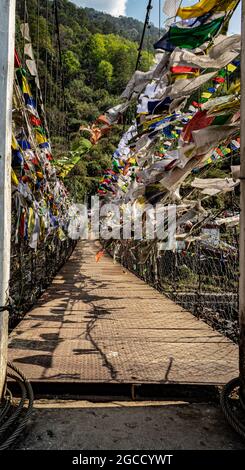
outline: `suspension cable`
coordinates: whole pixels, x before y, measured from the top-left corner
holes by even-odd
[[[48,125],[51,135],[52,133],[53,121],[51,117],[51,112],[53,100],[53,88],[54,87],[50,86],[49,95],[49,114]],[[53,4],[51,9],[52,19],[52,46],[54,46],[55,40],[55,17],[54,4]],[[54,76],[53,77],[54,71],[54,62],[53,51],[51,54],[50,70],[51,84],[52,86],[53,82]]]
[[[49,28],[48,24],[49,18],[49,0],[46,0],[46,33],[48,38],[49,32]],[[47,105],[47,92],[48,94],[47,87],[47,73],[45,73],[45,78],[44,97],[44,105],[46,111]],[[45,68],[47,72],[48,66],[48,50],[46,46],[45,59]]]
[[[57,0],[54,0],[54,9],[55,15],[56,29],[58,46],[59,60],[60,67],[61,73],[61,81],[64,97],[64,101],[65,99],[65,90],[64,75],[63,70],[64,70],[63,66],[62,51],[61,47],[60,30],[59,16],[58,9],[58,5]]]
[[[161,10],[162,4],[161,0],[159,0],[159,39],[161,36],[161,19],[162,21],[161,14]]]
[[[39,71],[39,67],[40,51],[40,0],[37,0],[37,36],[36,55],[36,62],[37,72]],[[38,97],[39,93],[38,86],[36,86],[36,105],[38,102]]]
[[[222,390],[220,398],[221,407],[226,418],[229,423],[238,434],[245,439],[245,423],[244,419],[245,413],[245,404],[241,392],[241,386],[240,388],[241,383],[240,378],[236,378],[228,383]],[[239,398],[237,399],[234,398],[234,392],[238,389]]]
[[[65,90],[64,69],[63,65],[62,52],[61,42],[60,35],[60,26],[59,15],[58,4],[57,0],[54,0],[55,18],[57,35],[58,49],[59,55],[60,71],[61,77],[61,81],[63,96],[63,103],[65,118],[65,132],[67,140],[68,140],[68,133],[67,112],[67,104]]]
[[[152,6],[152,0],[149,0],[147,7],[146,15],[145,19],[144,26],[141,39],[140,44],[138,51],[138,54],[136,66],[136,71],[138,70],[140,63],[142,55],[143,46],[146,32],[147,27],[149,26],[150,20],[150,13],[153,7]]]

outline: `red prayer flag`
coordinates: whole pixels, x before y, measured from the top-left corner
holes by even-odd
[[[184,141],[188,143],[192,141],[192,132],[196,130],[202,129],[208,127],[213,122],[214,118],[213,116],[207,116],[207,112],[205,111],[198,111],[185,127],[184,127],[182,135]]]
[[[30,116],[30,123],[35,126],[40,126],[42,124],[41,121],[41,120],[34,116]]]
[[[21,66],[21,63],[17,52],[15,48],[14,57],[15,67],[18,68],[22,67]]]
[[[194,107],[200,108],[201,107],[201,103],[199,103],[195,101],[193,101],[192,104]]]
[[[105,254],[105,250],[101,250],[96,254],[95,258],[97,263],[99,262],[104,255]]]
[[[217,77],[212,80],[218,83],[224,83],[225,82],[225,78],[221,77]]]
[[[25,230],[25,215],[23,211],[20,218],[19,232],[21,237],[24,238]]]
[[[199,69],[198,68],[194,68],[189,66],[175,66],[170,68],[171,72],[175,74],[195,73],[197,73]]]

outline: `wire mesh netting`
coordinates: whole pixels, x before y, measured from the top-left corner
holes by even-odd
[[[72,253],[76,245],[76,241],[70,239],[60,240],[56,231],[48,236],[38,247],[36,250],[31,249],[27,241],[21,239],[16,244],[14,240],[14,233],[12,233],[11,258],[10,298],[11,303],[13,308],[10,314],[10,329],[16,326],[25,313],[34,305],[36,301],[49,285],[56,274]],[[14,219],[17,215],[13,212],[12,216]],[[15,227],[15,223],[12,223],[12,227]]]
[[[238,341],[239,332],[238,311],[239,252],[237,248],[229,246],[223,249],[217,248],[202,242],[195,242],[188,250],[164,251],[159,251],[159,243],[153,242],[125,241],[113,241],[108,249],[111,255],[128,269],[179,304],[184,308],[205,321],[214,328],[236,342]]]

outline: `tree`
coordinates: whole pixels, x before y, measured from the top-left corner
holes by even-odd
[[[76,75],[77,75],[80,70],[80,62],[72,51],[68,50],[63,55],[63,61],[65,72],[65,73],[68,77],[72,77]]]
[[[105,60],[102,60],[99,65],[97,75],[99,84],[102,86],[108,86],[111,84],[113,75],[113,65],[109,62]]]

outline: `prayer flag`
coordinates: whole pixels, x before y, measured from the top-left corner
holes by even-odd
[[[219,30],[222,24],[224,16],[220,18],[215,19],[207,23],[199,25],[200,26],[189,28],[183,28],[176,25],[171,26],[169,30],[158,42],[154,44],[154,49],[162,49],[171,52],[177,47],[189,49],[194,49],[198,47],[203,44],[207,40],[212,38]]]

